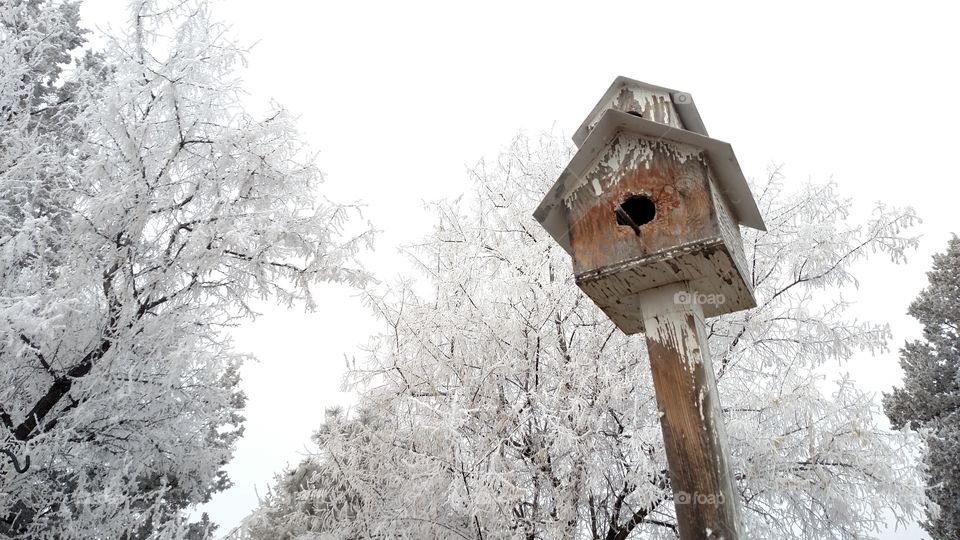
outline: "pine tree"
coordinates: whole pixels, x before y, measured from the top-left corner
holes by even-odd
[[[907,343],[901,351],[901,366],[904,371],[904,385],[884,397],[885,410],[895,428],[909,427],[921,431],[927,443],[926,459],[929,497],[939,508],[929,512],[924,527],[934,538],[960,538],[960,238],[954,236],[949,242],[946,252],[934,256],[932,269],[928,274],[929,285],[910,306],[908,312],[923,325],[923,338]]]
[[[320,534],[336,526],[338,521],[350,521],[356,519],[358,509],[363,503],[357,492],[351,489],[348,479],[338,472],[337,462],[316,459],[312,456],[303,460],[295,467],[287,470],[275,478],[275,484],[261,501],[256,511],[245,519],[237,531],[239,538],[255,540],[291,540],[307,533]],[[312,438],[322,447],[328,441],[349,440],[351,444],[362,445],[370,443],[371,431],[375,430],[376,418],[362,413],[351,419],[340,408],[331,408],[326,411],[325,421]],[[332,490],[333,495],[325,495]]]

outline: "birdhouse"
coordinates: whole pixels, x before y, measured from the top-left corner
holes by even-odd
[[[706,318],[755,307],[739,225],[765,230],[764,223],[730,145],[709,137],[690,94],[618,77],[572,137],[579,149],[533,215],[571,256],[576,283],[627,335],[643,331],[643,320],[637,298],[640,292],[671,283],[685,282],[690,295],[675,301],[699,303]]]

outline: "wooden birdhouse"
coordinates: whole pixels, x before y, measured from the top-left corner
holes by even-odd
[[[639,292],[672,283],[685,282],[690,295],[676,300],[698,302],[706,318],[756,306],[749,278],[739,226],[766,229],[730,144],[709,138],[690,94],[618,77],[572,138],[579,149],[533,215],[571,256],[576,283],[627,335],[643,331],[643,319],[637,297]]]

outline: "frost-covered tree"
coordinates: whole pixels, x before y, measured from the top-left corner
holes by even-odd
[[[257,510],[245,519],[230,540],[249,539],[292,540],[307,531],[319,531],[339,521],[349,522],[356,518],[357,508],[361,502],[357,494],[351,491],[349,485],[341,485],[340,490],[331,495],[316,489],[320,485],[327,489],[338,483],[337,463],[307,458],[296,467],[286,471],[275,479],[275,484],[261,501]],[[375,427],[375,419],[363,413],[349,420],[340,408],[327,409],[325,422],[314,435],[314,440],[322,445],[326,439],[347,435],[350,440],[360,443]],[[376,464],[370,463],[369,470],[376,469]]]
[[[390,330],[373,341],[367,360],[351,368],[349,379],[358,388],[363,424],[334,419],[316,436],[319,452],[295,473],[301,479],[268,507],[272,523],[288,523],[284,538],[458,538],[589,539],[675,538],[675,515],[650,371],[643,336],[624,337],[573,284],[568,255],[532,220],[531,212],[571,156],[571,149],[551,137],[532,142],[521,136],[493,162],[481,162],[474,171],[475,191],[471,197],[436,205],[436,231],[408,251],[421,276],[367,300]],[[916,220],[912,212],[879,207],[866,223],[850,223],[849,201],[838,197],[832,185],[804,184],[789,188],[776,171],[755,188],[769,231],[744,231],[749,270],[759,307],[706,322],[745,523],[751,538],[864,538],[883,526],[889,512],[906,521],[920,513],[924,500],[922,479],[903,448],[915,444],[909,435],[886,431],[877,425],[878,404],[846,378],[830,381],[823,371],[859,351],[884,351],[889,334],[887,326],[853,320],[839,291],[856,284],[853,264],[879,252],[899,262],[915,243],[902,232]],[[247,523],[265,519],[262,508]]]
[[[885,410],[895,428],[909,427],[920,430],[927,445],[926,455],[928,494],[939,509],[929,512],[923,527],[936,539],[960,538],[960,238],[953,236],[945,253],[933,256],[933,269],[928,273],[929,285],[910,306],[908,312],[923,325],[923,338],[907,343],[900,352],[900,364],[904,371],[904,385],[884,397]]]
[[[16,224],[30,217],[23,210],[28,207],[43,208],[53,227],[62,227],[67,216],[52,206],[52,192],[57,190],[62,176],[54,172],[57,154],[47,154],[51,148],[60,148],[62,153],[81,144],[82,136],[73,123],[78,111],[76,100],[77,82],[63,79],[61,71],[71,63],[71,52],[78,51],[84,40],[84,32],[78,26],[78,4],[15,0],[0,6],[0,126],[3,136],[0,140],[0,170],[9,176],[15,174],[32,178],[31,182],[3,182],[0,186],[0,204],[3,210],[0,219],[0,234],[9,238]],[[89,70],[94,71],[98,58],[88,50],[84,62]]]
[[[205,535],[209,522],[187,525],[183,510],[230,485],[223,469],[242,430],[238,369],[243,357],[232,351],[224,330],[238,318],[253,315],[248,303],[253,297],[273,297],[285,304],[300,302],[313,307],[310,285],[327,280],[358,285],[367,279],[353,259],[368,233],[346,234],[351,208],[318,200],[315,189],[321,178],[299,139],[290,116],[282,108],[255,119],[242,106],[236,69],[244,53],[211,18],[205,0],[131,1],[129,23],[97,54],[83,53],[76,5],[55,0],[13,0],[0,3],[0,334],[0,444],[4,452],[0,473],[0,536],[37,539],[155,538]]]

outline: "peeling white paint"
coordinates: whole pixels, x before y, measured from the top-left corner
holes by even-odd
[[[683,125],[673,103],[669,93],[650,89],[645,87],[628,85],[624,87],[607,99],[599,109],[596,115],[590,119],[588,130],[592,131],[605,110],[612,109],[628,112],[634,111],[642,113],[644,118],[673,127],[684,129]]]
[[[565,205],[570,209],[580,195],[582,188],[589,185],[593,187],[595,197],[601,196],[603,192],[596,189],[598,185],[609,188],[617,184],[624,174],[643,168],[650,169],[656,154],[664,154],[682,163],[692,159],[706,162],[703,150],[690,145],[621,132],[611,141],[606,150],[597,157],[582,176],[566,186],[562,198]]]

